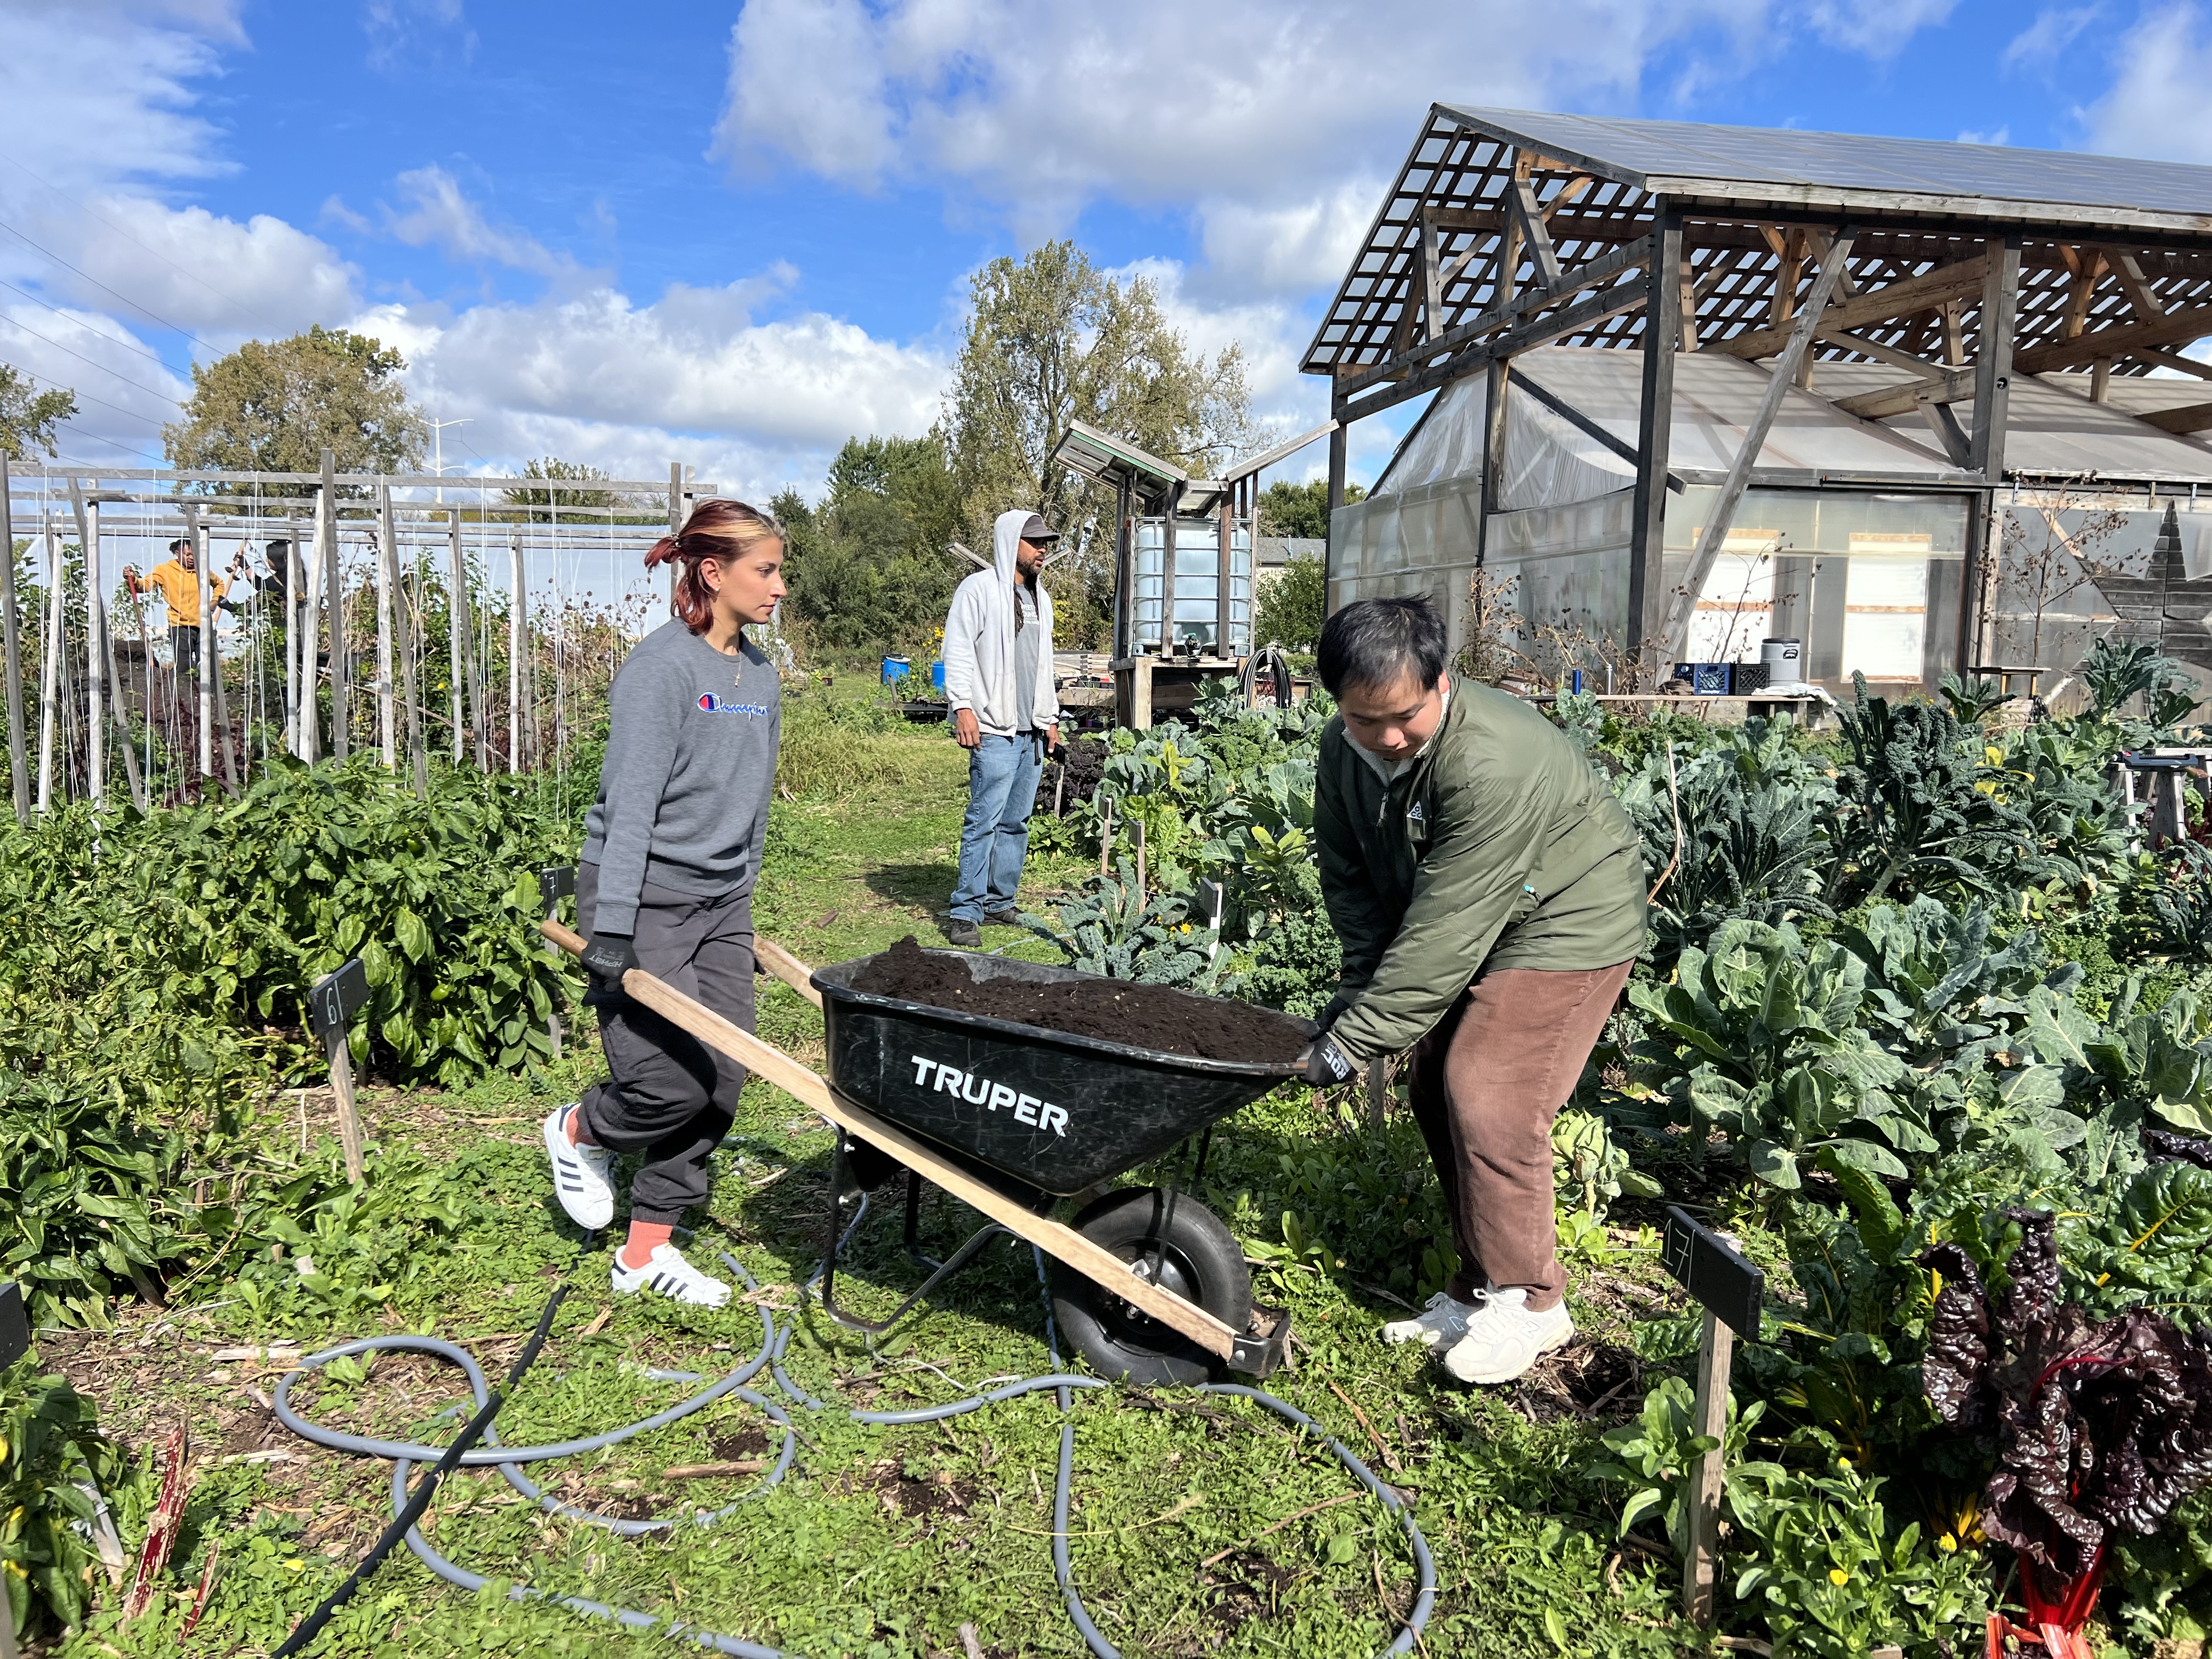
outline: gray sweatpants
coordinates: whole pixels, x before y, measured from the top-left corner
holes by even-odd
[[[687,1207],[704,1202],[711,1186],[708,1159],[730,1127],[746,1070],[596,977],[583,1000],[597,1010],[609,1078],[587,1091],[580,1103],[583,1127],[596,1143],[614,1151],[645,1152],[631,1188],[631,1218],[646,1224],[676,1224]],[[748,892],[706,900],[647,881],[641,890],[634,942],[639,967],[746,1030],[754,1030],[754,937]],[[580,929],[589,937],[596,908],[599,867],[589,860],[579,866],[576,893]]]

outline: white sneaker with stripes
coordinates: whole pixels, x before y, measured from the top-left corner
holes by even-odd
[[[622,1252],[617,1250],[611,1272],[611,1290],[617,1295],[631,1295],[647,1292],[665,1296],[690,1305],[719,1308],[730,1300],[731,1286],[698,1269],[671,1243],[657,1245],[642,1267],[632,1268],[623,1262]]]
[[[612,1219],[616,1199],[609,1175],[615,1155],[605,1148],[572,1144],[568,1134],[568,1116],[578,1109],[576,1103],[556,1108],[543,1124],[544,1139],[550,1163],[556,1194],[567,1214],[580,1226],[594,1232],[606,1227]]]

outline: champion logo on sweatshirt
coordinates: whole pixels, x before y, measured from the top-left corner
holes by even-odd
[[[696,706],[703,712],[713,714],[741,714],[754,717],[765,717],[771,712],[764,703],[726,701],[712,693],[702,693],[698,696]]]

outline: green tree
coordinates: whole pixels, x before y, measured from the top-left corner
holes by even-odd
[[[536,509],[520,515],[533,521],[550,520],[552,507],[604,513],[628,502],[613,491],[591,486],[594,482],[605,480],[610,476],[596,467],[550,457],[526,463],[522,477],[552,481],[574,481],[578,487],[520,487],[502,492],[508,505]]]
[[[1297,483],[1280,481],[1270,485],[1260,496],[1261,534],[1276,538],[1326,539],[1328,533],[1328,485],[1324,479]],[[1346,488],[1346,505],[1363,501],[1366,493],[1363,487],[1352,483]]]
[[[1277,643],[1294,650],[1310,652],[1316,648],[1319,633],[1326,615],[1326,586],[1323,561],[1304,556],[1291,559],[1261,586],[1255,624],[1255,644]]]
[[[34,448],[42,448],[49,457],[57,454],[57,428],[59,423],[73,417],[77,410],[74,392],[60,388],[38,392],[30,378],[8,365],[0,362],[0,448],[13,460],[28,459]]]
[[[340,472],[404,472],[420,466],[428,427],[397,377],[406,363],[399,352],[368,336],[314,326],[307,332],[276,342],[249,341],[222,358],[193,368],[194,388],[179,421],[163,427],[163,441],[172,462],[178,467],[300,472],[318,471],[323,448],[332,449]],[[310,486],[271,487],[276,494],[307,494]]]
[[[946,549],[962,532],[960,499],[940,434],[918,438],[851,438],[829,468],[826,493],[818,506],[810,507],[796,489],[786,489],[769,505],[788,532],[787,612],[805,640],[817,648],[843,653],[926,650],[943,623],[954,586],[972,567]]]
[[[1120,281],[1103,274],[1071,242],[1055,240],[1018,261],[1004,256],[989,263],[971,282],[971,315],[945,407],[951,466],[971,546],[988,552],[991,523],[1000,512],[1023,507],[1039,513],[1063,534],[1062,551],[1046,574],[1060,611],[1055,637],[1063,644],[1097,645],[1107,629],[1112,602],[1113,495],[1047,459],[1075,418],[1122,437],[1200,477],[1218,469],[1250,441],[1249,403],[1241,350],[1232,344],[1210,361],[1192,350],[1164,318],[1154,286],[1142,276]]]

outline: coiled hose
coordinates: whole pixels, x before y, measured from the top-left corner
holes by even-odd
[[[466,1348],[438,1338],[398,1334],[349,1341],[309,1356],[279,1382],[273,1397],[275,1416],[293,1433],[325,1448],[391,1460],[394,1529],[404,1521],[407,1547],[439,1577],[471,1594],[490,1581],[443,1557],[423,1538],[416,1520],[429,1500],[430,1480],[410,1499],[408,1480],[417,1464],[496,1468],[514,1488],[548,1512],[627,1535],[718,1522],[780,1482],[793,1467],[799,1437],[785,1407],[746,1385],[765,1368],[787,1401],[812,1412],[833,1407],[790,1379],[782,1364],[793,1328],[778,1324],[768,1307],[756,1305],[763,1325],[760,1351],[682,1402],[640,1420],[597,1435],[544,1446],[505,1447],[490,1420],[500,1399]],[[552,1498],[522,1473],[522,1465],[590,1453],[671,1425],[726,1396],[754,1406],[784,1431],[775,1462],[748,1495],[721,1509],[648,1521],[602,1516]],[[469,1380],[473,1411],[470,1429],[482,1428],[485,1446],[469,1449],[467,1435],[447,1448],[352,1435],[319,1425],[299,1414],[289,1400],[294,1383],[338,1358],[370,1351],[422,1352],[457,1365]],[[1074,1428],[1072,1412],[1073,1392],[1109,1387],[1103,1379],[1064,1372],[1047,1293],[1046,1340],[1054,1370],[945,1404],[898,1411],[849,1411],[851,1419],[866,1425],[902,1425],[943,1420],[1043,1389],[1054,1389],[1062,1417],[1054,1503],[1052,1564],[1072,1622],[1097,1659],[1120,1659],[1118,1651],[1090,1618],[1074,1581],[1068,1544]],[[1437,1583],[1432,1558],[1409,1507],[1347,1447],[1297,1407],[1261,1389],[1218,1382],[1199,1391],[1249,1399],[1322,1439],[1345,1467],[1400,1520],[1414,1559],[1419,1581],[1417,1601],[1387,1654],[1412,1650],[1433,1609]],[[508,1591],[512,1600],[546,1599],[571,1611],[678,1638],[710,1650],[749,1659],[787,1659],[781,1650],[646,1612],[518,1584]],[[347,1583],[294,1634],[291,1650],[301,1649],[390,1546],[388,1534]],[[750,1291],[759,1287],[745,1267],[725,1250],[720,1258]],[[654,1370],[645,1375],[660,1382],[698,1382],[700,1374]],[[562,1293],[557,1290],[541,1322],[540,1339]],[[1041,1285],[1045,1283],[1044,1259],[1033,1247]],[[867,1208],[864,1199],[847,1232],[857,1228]]]

